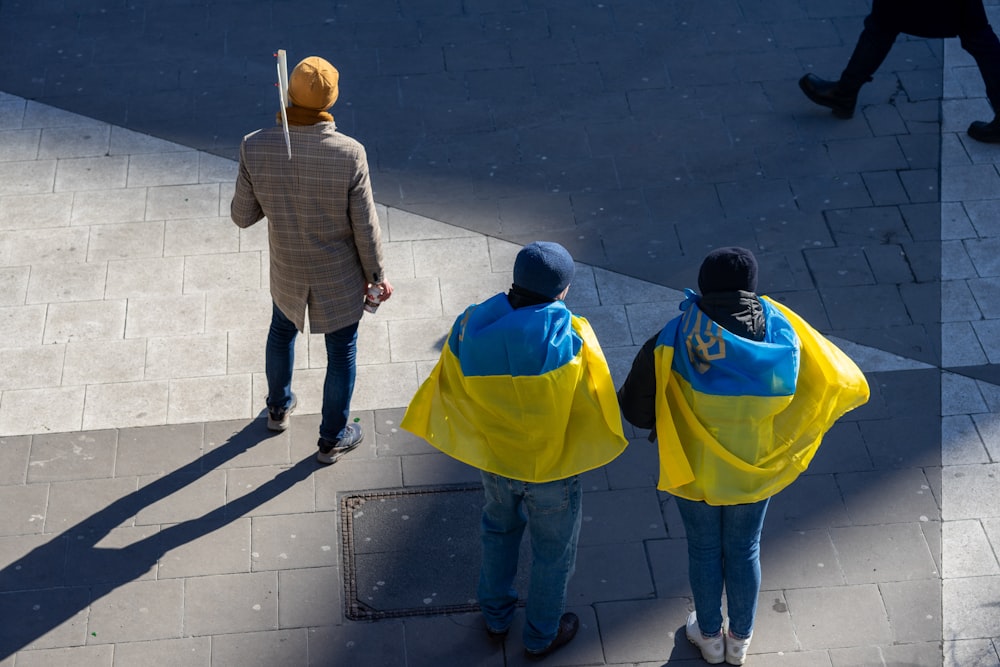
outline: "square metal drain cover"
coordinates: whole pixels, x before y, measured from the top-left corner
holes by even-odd
[[[480,485],[446,486],[352,492],[343,492],[340,498],[346,616],[354,620],[478,611],[476,595],[481,555],[480,532],[483,491]],[[520,571],[527,572],[530,561],[529,539],[525,538],[521,544]],[[516,583],[518,590],[526,591],[526,580],[522,574]]]

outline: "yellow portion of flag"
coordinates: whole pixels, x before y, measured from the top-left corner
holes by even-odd
[[[572,316],[573,330],[584,340],[579,353],[568,363],[541,375],[499,375],[466,377],[458,360],[447,343],[436,366],[410,402],[401,426],[447,454],[476,468],[514,479],[538,483],[562,479],[605,465],[619,455],[626,446],[614,384],[596,337],[584,318]]]
[[[828,429],[846,412],[866,403],[869,397],[869,387],[862,372],[850,358],[786,306],[762,297],[781,312],[793,327],[800,341],[800,364],[794,395],[768,397],[711,395],[697,391],[673,369],[674,346],[659,345],[654,352],[657,366],[656,428],[660,454],[659,489],[684,498],[720,505],[751,503],[772,496],[796,479],[809,465]]]

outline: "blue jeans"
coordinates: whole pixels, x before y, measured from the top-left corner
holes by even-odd
[[[485,494],[481,534],[483,555],[478,592],[479,603],[488,628],[502,631],[511,625],[518,598],[514,583],[517,571],[520,544],[525,527],[529,530],[533,558],[528,595],[523,639],[524,647],[535,652],[546,648],[558,634],[559,622],[565,608],[567,584],[574,570],[581,523],[582,491],[578,477],[544,483],[528,483],[485,472],[482,476]]]
[[[689,577],[699,626],[703,634],[709,636],[716,634],[721,629],[723,621],[721,603],[724,586],[726,593],[731,632],[738,638],[748,638],[753,630],[761,579],[759,559],[760,536],[769,499],[750,504],[723,506],[712,506],[704,502],[692,501],[675,496],[687,535],[689,562]]]
[[[319,434],[323,439],[335,442],[343,437],[350,410],[350,404],[356,377],[356,347],[358,322],[325,335],[327,358],[327,367],[323,391],[322,416]],[[292,399],[291,385],[294,362],[294,348],[298,331],[296,327],[275,304],[266,347],[265,371],[268,384],[267,407],[285,409],[291,405]]]

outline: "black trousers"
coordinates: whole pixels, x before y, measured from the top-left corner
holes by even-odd
[[[870,80],[887,56],[900,32],[931,37],[957,36],[953,33],[945,35],[920,32],[915,34],[912,27],[907,25],[907,17],[891,9],[895,3],[881,3],[876,0],[872,13],[864,20],[864,27],[850,59],[841,76],[840,83],[851,89],[857,89]],[[961,15],[951,20],[943,20],[940,25],[954,25],[962,47],[975,59],[985,84],[986,95],[995,110],[1000,114],[1000,42],[988,21],[981,0],[969,2],[959,2],[951,7],[960,6]]]

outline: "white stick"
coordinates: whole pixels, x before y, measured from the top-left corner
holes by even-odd
[[[277,68],[280,110],[283,130],[289,161],[292,156],[288,121],[286,109],[289,103],[288,94],[288,77],[286,51],[280,48],[276,53],[277,61]]]

